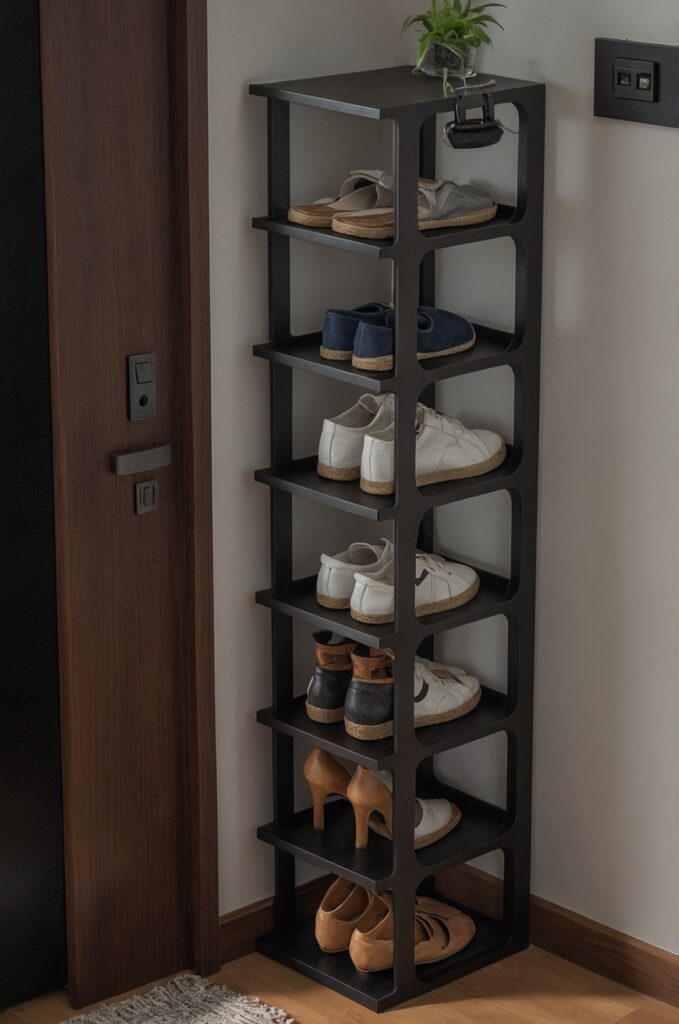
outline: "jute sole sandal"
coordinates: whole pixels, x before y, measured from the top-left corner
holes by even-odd
[[[336,215],[332,221],[332,228],[335,232],[354,237],[378,240],[391,238],[394,234],[394,209],[363,215]],[[487,209],[443,218],[439,220],[424,219],[418,221],[419,230],[426,231],[475,225],[493,220],[497,214],[498,208],[496,204]]]
[[[334,216],[341,213],[364,212],[376,207],[379,196],[389,196],[389,191],[378,191],[378,185],[384,174],[378,170],[353,171],[351,175],[342,185],[338,197],[320,199],[311,204],[293,205],[288,212],[288,221],[308,227],[325,228],[330,227]],[[384,197],[380,204],[384,205]]]
[[[506,445],[503,444],[499,451],[490,458],[479,463],[460,468],[444,470],[423,474],[416,477],[416,486],[421,487],[429,486],[436,483],[472,478],[487,474],[502,465],[506,459],[507,453]],[[378,495],[390,495],[395,493],[395,482],[373,482],[360,477],[360,488],[366,493]]]
[[[416,608],[416,614],[417,618],[452,610],[469,602],[477,595],[481,581],[477,578],[467,589],[458,595],[440,601],[422,605]],[[394,622],[394,612],[377,615],[363,613],[351,608],[351,616],[357,621],[367,624],[385,624]]]
[[[394,369],[394,356],[360,357],[355,355],[351,356],[352,367],[372,372],[382,372]],[[445,357],[464,352],[472,348],[476,342],[476,337],[459,345],[436,352],[417,354],[417,360],[422,361]]]

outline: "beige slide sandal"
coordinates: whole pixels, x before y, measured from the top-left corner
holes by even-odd
[[[351,176],[342,184],[339,195],[336,199],[330,198],[318,199],[311,204],[295,205],[288,210],[288,221],[298,224],[313,227],[331,227],[334,215],[366,212],[375,208],[378,202],[378,184],[384,176],[384,172],[377,170],[360,170],[351,172]],[[382,204],[389,198],[382,193],[380,200]]]

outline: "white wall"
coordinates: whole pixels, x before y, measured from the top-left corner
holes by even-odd
[[[593,39],[599,35],[679,42],[677,0],[570,0],[509,0],[505,33],[484,60],[489,70],[548,82],[546,234],[536,700],[534,893],[674,952],[679,952],[679,687],[679,633],[676,612],[679,548],[676,508],[679,497],[679,325],[676,179],[679,162],[679,132],[592,118]],[[270,737],[253,716],[269,699],[269,614],[253,605],[252,591],[268,584],[268,494],[252,481],[252,469],[268,462],[268,392],[266,367],[249,355],[252,344],[266,339],[266,242],[248,227],[249,217],[265,208],[265,102],[247,96],[246,82],[329,73],[403,62],[410,49],[398,42],[400,20],[415,7],[410,0],[294,0],[209,0],[215,518],[221,909],[225,911],[266,896],[272,889],[272,853],[255,840],[256,825],[270,818]],[[329,193],[350,166],[386,166],[390,153],[387,127],[301,109],[293,114],[295,199]],[[293,247],[296,327],[312,330],[326,307],[389,297],[388,266],[299,244]],[[445,255],[440,262],[439,303],[499,326],[512,326],[512,244],[502,241]],[[507,570],[507,496],[497,494],[437,515],[438,548],[461,551],[494,569]],[[506,370],[446,383],[438,403],[448,412],[511,431],[511,386]],[[319,517],[302,502],[295,502],[298,572],[314,572],[319,550],[339,551],[346,541],[380,534],[339,514]],[[439,652],[467,663],[494,686],[503,686],[506,628],[500,619],[450,633]],[[490,799],[502,800],[504,739],[496,738],[441,759],[440,772]],[[296,451],[309,455],[325,409],[340,410],[353,400],[352,390],[296,374]],[[494,151],[442,157],[439,175],[490,182],[501,197],[512,197],[515,141],[509,134]],[[301,687],[309,657],[309,630],[295,627]]]

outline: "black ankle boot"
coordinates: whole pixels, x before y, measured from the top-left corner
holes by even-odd
[[[345,697],[352,675],[352,666],[351,655],[356,645],[353,641],[328,631],[314,632],[316,660],[317,664],[308,688],[306,707],[308,716],[314,721],[322,723],[332,723],[342,721],[344,714]]]

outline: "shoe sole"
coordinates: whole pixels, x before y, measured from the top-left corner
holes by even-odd
[[[307,700],[306,705],[306,711],[309,718],[317,723],[326,724],[341,722],[344,717],[344,708],[332,710],[318,708],[312,705]]]
[[[314,227],[329,228],[332,226],[333,214],[309,214],[291,207],[288,211],[287,218],[289,222],[308,227]]]
[[[415,720],[415,729],[441,724],[455,720],[468,714],[478,706],[481,698],[481,689],[469,701],[450,712],[439,715],[431,715]],[[364,726],[349,722],[345,716],[344,721],[345,731],[354,738],[367,741],[387,738],[393,735],[393,721],[376,726]]]
[[[503,444],[496,454],[483,462],[472,466],[456,469],[437,471],[416,477],[416,485],[421,488],[437,483],[477,477],[490,472],[503,464],[507,456],[507,446]],[[360,488],[366,493],[377,495],[390,495],[395,493],[395,482],[373,482],[360,477]]]
[[[360,479],[360,467],[340,469],[330,467],[318,462],[317,465],[317,471],[318,475],[324,478],[337,481],[352,481]]]
[[[462,818],[462,814],[458,806],[453,803],[453,816],[447,824],[435,832],[427,836],[422,836],[415,840],[413,849],[418,850],[434,844],[444,837],[456,828]],[[385,838],[392,840],[392,838],[385,826],[381,826],[378,822],[374,822],[370,819],[369,824],[370,829]]]
[[[318,604],[328,609],[346,609],[350,608],[350,599],[333,598],[317,593],[316,598]]]
[[[332,230],[338,233],[354,237],[378,240],[392,238],[394,234],[394,225],[393,221],[372,226],[353,223],[348,219],[344,221],[334,218],[331,224]],[[420,221],[418,225],[421,232],[425,231],[467,226],[488,222],[496,217],[499,208],[495,205],[483,211],[435,221]],[[376,215],[375,220],[384,215]]]
[[[423,605],[416,609],[416,617],[423,617],[455,609],[471,601],[477,595],[480,585],[478,577],[469,588],[458,596],[441,601]],[[351,608],[351,617],[360,622],[367,624],[388,624],[394,622],[394,612],[380,615],[372,615],[358,612]]]
[[[321,358],[331,361],[350,361],[352,358],[352,352],[350,351],[337,350],[326,348],[322,346],[319,349]]]
[[[394,366],[394,355],[387,356],[368,358],[353,356],[352,357],[352,366],[357,369],[378,372],[393,370]],[[476,335],[471,340],[457,346],[433,353],[418,353],[417,357],[419,361],[423,361],[435,358],[440,358],[464,352],[472,348],[476,342]]]

